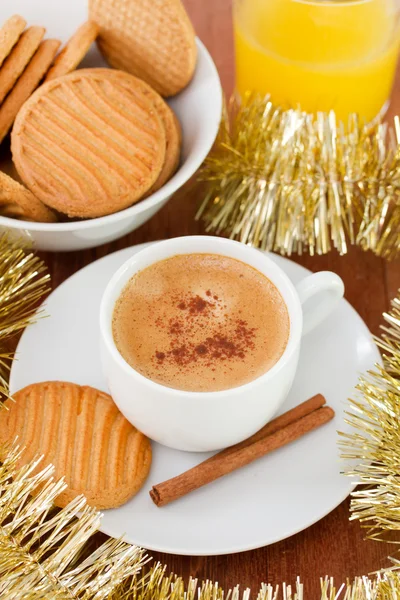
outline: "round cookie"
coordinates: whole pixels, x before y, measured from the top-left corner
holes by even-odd
[[[179,165],[181,146],[181,129],[179,121],[175,114],[159,94],[149,85],[141,79],[135,78],[138,89],[148,97],[152,101],[160,116],[163,122],[166,134],[166,153],[164,163],[160,173],[156,181],[146,194],[147,197],[159,189],[172,177]],[[120,73],[120,71],[113,71],[114,74]]]
[[[49,81],[58,77],[69,73],[75,70],[87,53],[91,45],[95,40],[98,34],[98,26],[94,23],[89,21],[81,25],[75,33],[69,40],[55,59],[54,63],[46,75],[45,82]]]
[[[126,71],[143,79],[163,96],[171,96],[177,94],[190,82],[196,66],[197,50],[194,30],[189,18],[180,0],[89,0],[89,17],[99,26],[100,31],[97,43],[101,52],[112,67]]]
[[[15,85],[0,107],[0,142],[3,140],[11,128],[18,112],[22,106],[39,84],[47,71],[57,52],[61,42],[55,39],[47,39],[42,41],[30,62],[17,81]]]
[[[179,167],[182,141],[182,135],[180,123],[174,112],[166,105],[172,115],[172,119],[165,123],[167,143],[166,144],[166,156],[162,170],[157,180],[147,194],[147,196],[157,191],[172,177]]]
[[[16,218],[22,220],[41,222],[55,222],[58,220],[56,214],[47,207],[22,185],[4,173],[0,172],[0,215]]]
[[[139,93],[142,93],[150,99],[161,117],[165,129],[166,137],[166,151],[164,163],[160,173],[156,181],[151,188],[144,196],[147,197],[159,189],[170,179],[177,169],[179,165],[182,139],[181,128],[178,118],[162,97],[149,85],[144,81],[132,75],[130,81],[128,74],[120,70],[106,69],[95,69],[99,72],[102,71],[109,77],[119,78],[122,83],[133,84]],[[82,69],[81,72],[89,72],[91,69]]]
[[[14,15],[7,20],[0,29],[0,66],[8,55],[15,44],[16,44],[26,25],[26,21],[22,17],[18,15]]]
[[[2,66],[0,70],[0,104],[2,103],[6,95],[12,88],[30,61],[33,55],[36,51],[45,33],[45,28],[39,27],[30,27],[22,34],[18,42],[14,47]]]
[[[161,119],[150,100],[143,94],[139,94],[130,76],[126,74],[127,81],[123,83],[102,70],[88,69],[75,72],[42,85],[24,105],[15,121],[11,137],[13,160],[20,177],[31,191],[45,204],[71,217],[90,218],[110,214],[128,207],[141,198],[157,180],[165,160],[166,140],[165,129]]]
[[[140,490],[148,474],[151,463],[151,442],[124,418],[109,395],[90,387],[65,382],[51,381],[30,385],[14,394],[14,400],[5,401],[5,410],[0,411],[0,445],[11,443],[18,435],[18,443],[23,449],[18,467],[26,464],[39,455],[45,456],[37,468],[38,471],[50,463],[55,466],[55,479],[64,478],[69,487],[54,500],[57,506],[64,507],[74,498],[81,494],[85,495],[90,505],[100,509],[112,508],[123,504]]]

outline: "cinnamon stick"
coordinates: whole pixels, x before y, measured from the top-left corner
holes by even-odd
[[[246,445],[244,442],[223,451],[193,468],[178,476],[154,486],[150,492],[150,496],[157,506],[163,506],[237,469],[242,467],[271,452],[296,440],[311,431],[330,421],[334,416],[334,411],[329,407],[323,406],[287,424],[283,427],[265,435],[265,427],[263,436]],[[285,419],[289,418],[286,413]]]
[[[266,425],[251,436],[243,441],[227,448],[214,455],[205,461],[203,462],[213,462],[216,458],[224,457],[239,449],[244,448],[265,437],[272,434],[316,410],[326,404],[326,399],[322,394],[318,394],[298,405],[267,423]]]

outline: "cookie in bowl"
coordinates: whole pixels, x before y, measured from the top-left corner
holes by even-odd
[[[0,126],[4,116],[4,138],[1,144],[0,171],[14,178],[22,199],[31,193],[45,212],[29,211],[3,197],[0,209],[0,228],[29,239],[37,249],[51,251],[70,251],[93,247],[112,241],[136,229],[153,216],[194,174],[205,158],[217,135],[222,109],[222,93],[218,74],[210,55],[199,40],[192,38],[195,48],[191,70],[185,74],[184,90],[167,101],[148,83],[128,73],[104,68],[104,61],[92,40],[102,32],[101,24],[88,21],[82,24],[82,14],[76,1],[67,6],[57,6],[57,33],[64,44],[57,40],[38,39],[46,26],[47,34],[52,35],[51,16],[31,32],[32,26],[21,17],[11,23],[18,26],[0,69],[0,85],[3,77],[7,91],[0,108]],[[121,97],[129,98],[129,88],[135,96],[133,103],[141,102],[135,117],[129,113],[126,101],[124,111],[130,122],[121,128],[122,114],[115,118],[117,94],[113,96],[113,105],[103,106],[107,99],[104,90],[101,103],[92,88],[99,85],[98,77],[101,73],[102,86],[120,90]],[[142,136],[148,134],[144,113],[158,132],[157,148],[149,149]],[[90,87],[91,103],[81,111],[75,90],[81,83]],[[71,72],[88,51],[90,45],[90,56],[86,62],[92,75],[86,74],[87,68]],[[160,31],[157,45],[167,44],[168,31]],[[15,166],[8,154],[9,141],[12,136]],[[18,78],[10,70],[13,61],[22,72]],[[85,124],[70,116],[78,111],[86,118]],[[142,133],[133,144],[133,128]],[[36,97],[40,98],[34,112],[29,111]],[[44,51],[46,55],[39,73],[38,63]],[[26,130],[34,131],[32,140],[27,140]],[[65,98],[55,97],[61,89],[66,91]],[[76,86],[66,82],[70,76],[76,81]],[[17,54],[25,46],[24,58]],[[114,141],[108,145],[110,130]],[[4,21],[8,15],[0,10]],[[119,165],[121,152],[125,158]],[[164,75],[170,79],[167,68]],[[96,149],[92,145],[96,136]],[[63,33],[64,23],[69,24]]]
[[[166,150],[166,135],[163,121],[151,99],[141,91],[135,78],[122,72],[116,77],[105,69],[77,71],[44,84],[30,97],[18,114],[11,134],[11,147],[14,164],[21,178],[29,189],[47,206],[69,217],[86,218],[99,217],[117,212],[134,204],[155,184],[163,167]]]

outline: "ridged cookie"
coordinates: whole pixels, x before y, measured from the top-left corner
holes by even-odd
[[[55,222],[58,220],[56,214],[47,207],[22,185],[4,173],[0,172],[0,215],[29,221],[42,222]]]
[[[149,98],[158,112],[163,122],[166,134],[166,151],[164,163],[160,173],[156,181],[146,195],[147,196],[153,193],[159,189],[172,177],[179,165],[181,145],[181,131],[180,124],[178,119],[172,110],[158,93],[148,84],[139,78],[135,78],[135,84],[138,90]],[[114,76],[118,76],[122,71],[110,70]]]
[[[42,42],[28,65],[3,103],[0,108],[0,142],[3,140],[11,128],[18,112],[24,103],[30,96],[37,87],[47,71],[55,56],[60,45],[60,40],[49,39]]]
[[[175,114],[166,104],[164,110],[164,122],[166,133],[166,155],[163,167],[159,176],[155,183],[146,195],[147,196],[157,191],[172,177],[177,170],[179,166],[181,152],[182,138],[181,126],[177,116]]]
[[[56,505],[62,507],[80,494],[85,494],[89,504],[100,509],[116,507],[124,503],[137,493],[147,477],[151,463],[151,442],[122,416],[109,395],[90,387],[55,381],[30,385],[15,394],[14,401],[7,400],[5,404],[8,409],[0,411],[0,443],[11,443],[18,434],[18,444],[25,448],[19,465],[25,464],[38,455],[45,455],[38,469],[49,463],[54,465],[56,478],[65,477],[68,487],[56,500]]]
[[[146,197],[158,190],[170,179],[177,169],[179,165],[182,139],[180,123],[176,115],[161,96],[149,85],[143,80],[119,70],[111,69],[97,69],[97,73],[103,71],[109,77],[116,77],[122,84],[126,84],[132,89],[137,90],[138,93],[143,94],[150,99],[161,118],[165,129],[166,137],[166,151],[164,163],[160,173],[156,181],[151,188],[146,194]],[[90,69],[83,69],[79,72],[90,72]]]
[[[18,15],[14,15],[7,20],[0,29],[0,66],[8,55],[15,44],[16,44],[26,25],[26,21],[22,17]]]
[[[30,27],[22,34],[19,40],[6,59],[0,69],[0,104],[2,103],[6,95],[12,88],[26,67],[39,46],[45,33],[45,28],[39,27]]]
[[[57,56],[52,66],[46,76],[45,81],[49,81],[55,78],[69,73],[75,70],[87,53],[91,45],[95,40],[98,34],[98,26],[94,23],[89,21],[81,25],[75,33],[69,40],[61,51]]]
[[[97,41],[100,50],[112,67],[126,71],[143,79],[162,95],[167,97],[177,94],[190,82],[196,66],[197,52],[194,29],[180,0],[89,0],[89,18],[98,24],[100,31]]]
[[[14,163],[21,178],[27,186],[43,203],[71,217],[91,218],[110,214],[128,207],[141,198],[155,182],[161,171],[165,158],[166,138],[163,123],[152,103],[144,94],[139,95],[128,74],[124,83],[100,69],[88,69],[83,72],[78,71],[44,84],[25,104],[16,119],[11,138],[11,144]]]

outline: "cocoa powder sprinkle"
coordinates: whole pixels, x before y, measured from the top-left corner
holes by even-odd
[[[198,343],[190,343],[190,333],[193,327],[200,329],[204,328],[201,317],[205,314],[216,309],[219,305],[217,295],[212,293],[211,290],[205,290],[205,296],[213,298],[214,302],[206,300],[199,295],[195,295],[179,299],[177,307],[186,313],[183,319],[172,319],[166,324],[159,324],[166,328],[170,337],[170,343],[169,348],[156,351],[155,358],[159,364],[169,361],[181,367],[186,367],[201,359],[207,367],[213,367],[216,361],[224,361],[232,359],[241,360],[245,358],[247,352],[255,348],[254,340],[256,333],[255,329],[248,326],[247,322],[240,318],[227,323],[222,327],[221,323],[216,320],[216,331]]]
[[[196,346],[195,350],[199,355],[203,355],[207,353],[208,351],[208,350],[206,346],[207,345],[201,344],[197,346]]]

